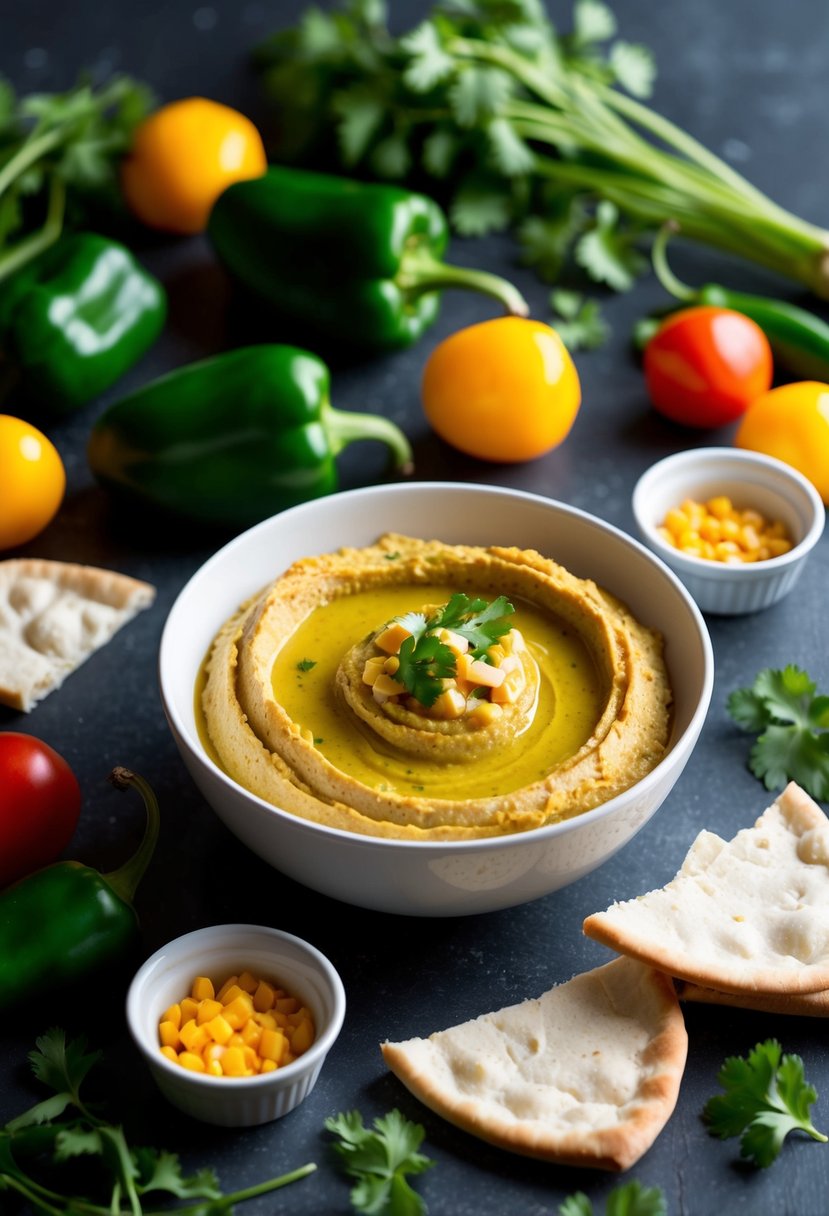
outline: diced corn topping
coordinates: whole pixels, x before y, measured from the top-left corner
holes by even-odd
[[[683,553],[709,560],[729,564],[754,563],[782,555],[792,549],[792,543],[781,520],[769,521],[758,511],[751,509],[737,509],[726,494],[709,498],[703,503],[689,498],[667,512],[658,530],[663,539]]]
[[[310,1012],[299,1000],[271,981],[244,971],[239,975],[228,977],[217,989],[208,977],[197,977],[188,996],[164,1011],[158,1025],[160,1051],[167,1059],[189,1070],[217,1077],[229,1076],[238,1077],[251,1076],[283,1067],[308,1050],[315,1038],[314,1020]]]
[[[381,653],[370,656],[363,665],[362,682],[370,688],[375,701],[382,705],[388,702],[403,703],[410,711],[438,720],[454,720],[466,717],[474,728],[483,728],[501,714],[501,705],[516,702],[526,683],[519,653],[527,649],[521,632],[513,628],[487,650],[485,655],[471,653],[468,640],[451,630],[440,627],[433,635],[453,652],[455,659],[455,676],[443,680],[443,690],[430,707],[426,707],[409,695],[403,683],[395,678],[400,666],[398,653],[403,642],[413,635],[398,622],[391,622],[374,637],[374,644]],[[498,705],[495,713],[482,712],[484,707]]]

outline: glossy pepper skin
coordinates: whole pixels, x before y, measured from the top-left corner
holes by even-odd
[[[155,848],[159,826],[159,810],[152,791],[144,779],[126,769],[116,768],[109,778],[119,790],[134,786],[144,798],[147,814],[147,825],[142,843],[129,862],[108,876],[76,861],[59,861],[31,874],[0,893],[0,1012],[86,977],[106,965],[116,963],[138,939],[138,922],[131,900]]]
[[[442,261],[449,237],[445,213],[431,198],[390,185],[358,182],[344,177],[273,165],[262,176],[232,185],[218,197],[208,220],[207,233],[217,255],[233,279],[269,307],[338,342],[369,349],[389,349],[413,344],[437,318],[442,290],[451,287],[474,289],[497,298],[508,313],[527,316],[528,306],[514,286],[496,275],[449,265]]]
[[[122,244],[91,232],[66,234],[31,263],[0,285],[0,348],[18,374],[24,397],[56,416],[75,411],[112,386],[139,359],[161,333],[166,317],[166,294],[162,286]]]
[[[351,442],[361,439],[377,439],[389,446],[398,469],[408,472],[412,449],[400,429],[383,417],[335,410],[330,403],[330,376],[326,364],[312,353],[290,345],[264,344],[236,349],[175,370],[108,408],[93,427],[87,449],[90,467],[100,482],[115,492],[170,513],[200,522],[246,526],[295,504],[333,492],[338,486],[336,455]]]

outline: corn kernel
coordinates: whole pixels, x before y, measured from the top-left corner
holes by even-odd
[[[300,1055],[310,1047],[314,1036],[312,1023],[307,1019],[303,1019],[295,1028],[291,1036],[291,1049],[296,1055]]]
[[[187,1051],[194,1052],[200,1052],[210,1040],[210,1034],[204,1026],[199,1026],[195,1021],[191,1020],[184,1024],[179,1033],[181,1041]]]
[[[265,1012],[272,1008],[275,998],[275,990],[273,986],[265,981],[260,981],[256,990],[253,995],[253,1000],[254,1010],[260,1013]]]
[[[196,1017],[197,1024],[202,1024],[211,1020],[222,1012],[223,1007],[222,1003],[214,999],[205,998],[200,1001]]]
[[[238,976],[234,975],[227,978],[216,994],[216,998],[224,1003],[226,994],[233,986],[238,985]]]
[[[205,1064],[205,1072],[211,1076],[220,1077],[224,1075],[224,1071],[221,1062],[218,1060],[213,1060]]]
[[[259,1046],[259,1055],[264,1059],[270,1059],[276,1062],[280,1060],[284,1050],[286,1042],[286,1037],[280,1030],[263,1030]]]
[[[162,1045],[177,1049],[180,1042],[179,1030],[173,1022],[168,1020],[162,1020],[159,1025],[159,1038]]]
[[[191,1051],[184,1051],[178,1055],[178,1063],[183,1067],[191,1071],[204,1073],[206,1070],[206,1066],[201,1056]]]
[[[227,1048],[222,1058],[222,1067],[225,1076],[241,1076],[245,1075],[247,1070],[243,1053],[242,1048],[236,1046]]]
[[[182,1020],[181,1004],[175,1003],[166,1010],[162,1016],[161,1021],[171,1022],[177,1029],[181,1026]]]
[[[246,992],[224,1005],[223,1015],[235,1031],[240,1029],[254,1012],[252,999]]]
[[[235,983],[221,990],[218,999],[220,999],[223,1005],[229,1005],[239,997],[247,995],[244,990],[238,985],[238,976]]]
[[[165,1044],[161,1048],[161,1054],[174,1063],[178,1063],[178,1053],[173,1047]]]
[[[277,1012],[285,1014],[295,1013],[299,1008],[299,1003],[295,997],[284,997],[276,1000],[275,1005]]]
[[[181,1023],[183,1024],[188,1021],[196,1019],[198,1009],[198,1002],[189,996],[180,1002],[181,1014]]]
[[[190,995],[194,1000],[199,1001],[207,999],[213,999],[215,995],[215,990],[212,981],[207,977],[197,977],[193,982],[191,989]]]
[[[223,1045],[229,1041],[234,1032],[232,1027],[222,1015],[219,1015],[204,1025],[210,1037],[215,1043]]]
[[[258,980],[250,971],[246,970],[239,975],[237,983],[241,989],[251,995],[255,992],[258,985]]]

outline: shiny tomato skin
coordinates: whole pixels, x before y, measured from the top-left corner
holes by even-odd
[[[45,742],[24,733],[0,731],[0,887],[4,887],[22,877],[55,861],[68,844],[76,828],[81,808],[81,792],[78,781],[66,760]]]
[[[738,311],[710,306],[700,306],[681,310],[667,319],[647,345],[644,354],[644,373],[651,402],[658,412],[681,425],[698,428],[714,428],[730,423],[742,415],[751,402],[770,388],[773,375],[773,357],[769,341],[756,322]]]

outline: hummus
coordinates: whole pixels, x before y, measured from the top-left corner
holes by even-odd
[[[608,800],[643,778],[663,758],[671,730],[671,692],[659,634],[636,621],[623,604],[588,580],[579,579],[540,553],[515,548],[460,546],[387,534],[372,546],[306,558],[297,562],[224,624],[207,657],[201,697],[205,742],[226,773],[247,789],[285,811],[328,826],[369,835],[418,840],[459,840],[525,831],[576,815]],[[457,679],[437,679],[434,705],[422,704],[402,685],[405,644],[395,651],[393,632],[405,638],[411,621],[439,622],[445,606],[459,593],[487,605],[490,618],[506,603],[511,614],[492,625],[494,645],[460,653],[469,644],[449,630],[429,631],[457,649]]]

